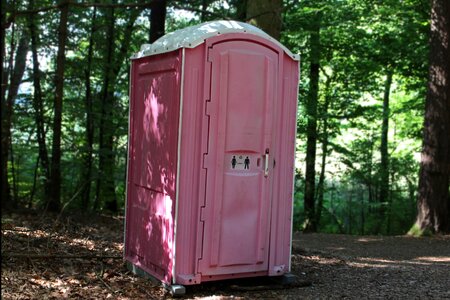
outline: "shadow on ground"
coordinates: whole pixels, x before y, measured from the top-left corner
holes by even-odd
[[[291,285],[283,285],[267,277],[214,282],[188,287],[184,299],[260,299],[375,298],[450,298],[450,235],[431,238],[350,236],[343,235],[309,234],[295,233],[293,237],[292,272],[297,277]],[[77,213],[61,216],[33,211],[2,214],[2,285],[1,290],[3,299],[51,299],[72,298],[95,299],[160,299],[172,297],[160,285],[132,274],[127,270],[122,259],[123,243],[123,218],[108,216]]]

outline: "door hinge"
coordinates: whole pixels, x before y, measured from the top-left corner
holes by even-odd
[[[204,169],[208,169],[209,167],[209,162],[210,164],[208,153],[204,153],[203,155],[203,159],[202,168]]]

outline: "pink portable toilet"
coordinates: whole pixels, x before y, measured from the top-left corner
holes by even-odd
[[[297,92],[299,73],[299,57],[262,31],[248,24],[234,21],[214,21],[175,31],[164,36],[151,45],[143,45],[140,51],[132,57],[131,72],[125,244],[125,259],[134,271],[146,273],[168,285],[192,285],[207,281],[258,276],[280,276],[290,271],[294,163],[296,128]]]

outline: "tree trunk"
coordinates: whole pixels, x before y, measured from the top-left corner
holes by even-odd
[[[370,147],[367,159],[369,164],[368,167],[368,178],[367,182],[368,194],[369,212],[370,210],[370,206],[375,200],[373,182],[373,159],[374,145],[375,139],[373,131],[371,134],[370,143]]]
[[[382,205],[380,210],[382,219],[385,211],[383,208],[383,202],[386,203],[388,202],[389,185],[389,163],[388,142],[389,120],[390,110],[389,106],[391,85],[392,85],[392,79],[393,75],[392,70],[388,70],[386,75],[386,79],[384,88],[383,105],[382,125],[381,132],[381,138],[380,153],[381,157],[380,170],[380,189],[379,200]]]
[[[82,207],[85,211],[89,206],[91,189],[92,175],[93,153],[94,134],[93,111],[93,102],[92,97],[91,82],[90,78],[91,74],[94,44],[94,36],[96,25],[97,10],[95,6],[93,11],[89,42],[87,58],[87,64],[85,72],[85,81],[86,91],[85,100],[86,122],[86,151],[84,159],[84,167],[82,180],[84,185],[82,193]]]
[[[17,96],[20,84],[21,84],[25,69],[26,63],[26,57],[29,46],[29,36],[27,32],[23,30],[19,41],[16,54],[14,60],[14,66],[11,73],[8,89],[8,94],[6,98],[5,105],[4,118],[2,121],[2,160],[4,161],[6,170],[4,170],[6,177],[2,180],[6,181],[5,185],[6,197],[2,203],[5,207],[16,206],[16,199],[12,199],[10,193],[10,189],[8,181],[8,157],[12,155],[11,127],[13,110],[14,103]],[[17,196],[17,189],[14,182],[14,195]]]
[[[1,70],[0,79],[1,87],[0,91],[1,111],[1,149],[6,149],[7,149],[6,128],[6,123],[4,124],[6,117],[6,102],[5,93],[6,85],[4,85],[5,76],[4,69],[4,60],[6,52],[5,35],[5,27],[2,25],[0,28],[0,64]],[[4,150],[2,150],[1,153],[0,165],[1,171],[1,187],[0,185],[1,192],[1,205],[4,209],[10,201],[9,185],[8,180],[7,167],[7,163],[8,157]],[[6,23],[6,0],[1,0],[0,19],[1,25]]]
[[[1,96],[1,147],[1,192],[2,196],[1,207],[6,208],[12,206],[11,190],[9,182],[8,173],[9,146],[10,126],[11,126],[10,122],[11,118],[10,116],[11,112],[8,108],[8,102],[6,96],[6,91],[8,86],[9,75],[12,71],[12,67],[15,44],[15,26],[13,25],[11,30],[10,47],[10,57],[8,63],[8,68],[3,68],[6,64],[5,26],[1,26],[3,37],[2,56],[2,60],[5,60],[2,64],[2,79],[1,83],[2,87],[0,90]],[[5,19],[5,15],[6,3],[2,2],[2,18]]]
[[[248,21],[247,18],[247,13],[248,1],[250,0],[240,0],[242,1],[237,1],[236,6],[236,19],[239,21],[245,22]]]
[[[389,174],[389,162],[388,143],[389,121],[390,110],[389,106],[391,85],[392,85],[392,79],[393,75],[392,70],[388,69],[387,71],[384,89],[383,100],[383,109],[382,120],[381,135],[380,154],[381,158],[380,165],[379,188],[379,196],[378,223],[376,226],[376,232],[379,233],[381,229],[386,218],[386,211],[388,210],[389,202],[389,189],[390,185]]]
[[[327,126],[326,121],[324,123],[324,127],[322,145],[321,169],[321,170],[317,187],[317,205],[315,221],[317,229],[319,227],[322,213],[324,197],[325,177],[326,165],[326,161],[328,149],[328,134],[326,131],[328,130],[326,126]]]
[[[113,149],[109,144],[109,136],[112,136],[111,131],[113,130],[111,116],[112,112],[113,98],[110,98],[111,93],[109,91],[114,85],[110,82],[113,80],[112,75],[114,48],[114,35],[115,19],[114,8],[110,8],[108,11],[107,17],[109,21],[108,25],[106,38],[107,44],[105,59],[105,70],[101,100],[101,112],[99,132],[99,174],[96,189],[96,197],[94,205],[94,210],[98,209],[102,202],[108,203],[108,208],[113,211],[117,211],[114,177],[114,173],[110,173],[113,167],[114,159],[111,159]]]
[[[421,233],[428,231],[434,233],[450,232],[450,197],[449,193],[450,177],[450,0],[433,0],[431,12],[430,60],[429,79],[425,108],[425,116],[421,160],[419,178],[418,200],[417,205],[418,213],[415,225]]]
[[[12,107],[17,96],[18,92],[22,79],[25,70],[26,62],[26,57],[29,47],[29,37],[28,33],[24,30],[19,41],[18,47],[14,61],[14,67],[11,75],[8,89],[7,104],[7,108],[10,114],[8,117],[9,126],[11,121]]]
[[[364,189],[362,188],[358,191],[360,191],[360,216],[361,224],[360,231],[360,235],[364,235],[365,233],[365,220],[364,203]]]
[[[410,203],[408,216],[411,220],[411,222],[416,215],[417,213],[417,207],[416,203],[417,195],[417,191],[415,183],[406,176],[404,177],[407,183],[408,187],[408,192],[409,198],[408,196],[409,203]]]
[[[394,212],[392,211],[394,210],[393,205],[393,197],[392,195],[393,191],[388,191],[388,204],[386,209],[387,213],[387,216],[385,217],[386,221],[386,235],[391,235],[392,227],[391,225],[393,217]],[[390,182],[394,183],[395,177],[395,173],[396,172],[392,171],[389,177],[390,177]]]
[[[115,191],[115,169],[114,136],[113,129],[114,131],[113,114],[113,107],[114,97],[113,92],[115,91],[109,89],[103,94],[102,101],[102,118],[100,123],[99,140],[100,144],[99,167],[100,177],[97,186],[97,204],[95,208],[97,210],[99,203],[104,203],[104,207],[111,212],[117,212],[117,197]]]
[[[51,211],[59,211],[61,203],[61,147],[62,115],[63,93],[64,80],[65,58],[65,46],[67,38],[67,31],[68,15],[69,5],[63,0],[60,3],[60,16],[58,32],[58,46],[55,79],[55,94],[54,107],[53,130],[52,150],[51,167],[51,176],[50,185],[51,189],[50,196],[48,200],[48,209]]]
[[[325,175],[326,167],[326,161],[328,149],[328,109],[330,102],[330,89],[331,79],[327,78],[325,91],[325,101],[322,114],[323,121],[322,138],[322,149],[321,166],[321,170],[317,187],[317,207],[315,220],[317,228],[319,226],[322,213],[324,196]]]
[[[317,137],[317,107],[319,83],[320,51],[320,31],[321,15],[318,11],[312,23],[312,28],[310,36],[310,51],[311,55],[310,72],[310,79],[309,88],[306,106],[308,118],[307,125],[307,145],[306,160],[305,183],[304,206],[306,217],[304,227],[304,232],[315,232],[317,229],[315,214],[315,169],[316,149]]]
[[[167,0],[153,0],[151,8],[150,21],[150,25],[149,42],[152,43],[165,34],[165,24],[167,4]]]
[[[5,33],[5,28],[1,25],[2,39],[2,53],[1,57],[2,61],[2,79],[1,83],[2,87],[0,90],[1,96],[1,150],[0,154],[1,156],[1,194],[2,198],[1,205],[2,208],[9,208],[12,204],[11,191],[9,183],[8,174],[9,145],[10,126],[9,121],[11,119],[6,96],[6,90],[8,86],[8,76],[10,72],[10,67],[12,59],[14,46],[13,42],[14,40],[14,30],[12,30],[11,36],[11,50],[9,64],[8,68],[4,68],[5,63],[4,62],[6,54]],[[2,19],[5,19],[5,12],[6,4],[2,1]]]
[[[350,188],[350,192],[346,193],[348,194],[347,199],[347,221],[348,219],[347,227],[348,229],[347,234],[352,234],[353,226],[353,216],[352,212],[353,206],[353,190],[354,192],[353,185]]]
[[[40,162],[40,156],[38,156],[36,160],[36,162],[34,172],[32,190],[31,188],[30,196],[28,200],[27,208],[31,209],[35,193],[36,193],[37,182],[39,166]]]
[[[1,100],[3,100],[5,86],[3,86],[4,72],[4,62],[6,51],[6,35],[5,37],[6,31],[6,27],[2,25],[5,24],[6,20],[6,0],[1,0],[0,15],[0,24],[3,26],[0,26],[0,58],[0,72],[1,70],[0,76],[2,87],[0,90],[1,96]]]
[[[115,167],[114,138],[113,108],[115,104],[114,90],[116,81],[123,63],[128,52],[131,39],[131,34],[136,20],[140,13],[140,10],[133,10],[130,15],[123,35],[124,39],[120,41],[121,47],[117,55],[114,54],[113,44],[114,38],[114,14],[111,10],[111,21],[108,27],[108,40],[106,60],[105,77],[101,95],[101,108],[102,106],[99,135],[99,178],[97,182],[96,193],[96,200],[94,204],[94,209],[97,209],[101,203],[104,203],[106,208],[113,212],[117,211],[117,200],[115,192],[115,179],[114,181]]]
[[[40,75],[39,63],[37,51],[38,47],[38,33],[34,13],[27,18],[31,39],[31,45],[33,65],[33,87],[34,85],[33,103],[37,133],[37,136],[39,156],[39,160],[45,180],[44,185],[44,193],[47,200],[50,196],[50,189],[49,185],[50,175],[50,166],[46,141],[44,111]],[[30,0],[29,5],[31,11],[34,7],[34,1]]]
[[[206,20],[206,14],[207,10],[206,12],[208,5],[209,5],[208,0],[202,0],[202,4],[201,8],[202,10],[201,14],[200,19],[201,22],[205,22]]]
[[[12,200],[13,198],[12,206],[17,209],[17,202],[19,198],[18,195],[19,194],[17,182],[18,182],[18,173],[16,173],[15,164],[15,158],[11,137],[10,135],[9,142],[9,152],[10,162],[11,168],[10,166],[11,171],[12,181],[12,187],[13,195]],[[19,153],[19,158],[17,164],[18,166],[21,157]]]
[[[258,27],[271,36],[277,40],[279,40],[281,31],[282,19],[281,15],[282,9],[283,0],[264,0],[260,1],[254,0],[247,0],[246,14],[248,23]]]

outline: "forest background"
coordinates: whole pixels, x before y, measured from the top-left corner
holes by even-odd
[[[224,19],[249,22],[261,28],[288,47],[292,52],[301,54],[294,206],[294,230],[357,234],[404,234],[411,229],[416,220],[420,230],[426,229],[432,232],[448,232],[450,228],[450,200],[449,183],[450,159],[449,24],[450,7],[447,1],[409,0],[265,0],[133,1],[107,0],[101,1],[1,0],[2,128],[2,208],[26,207],[53,211],[86,210],[115,213],[124,213],[127,150],[129,59],[144,43],[151,43],[167,32],[206,21]],[[421,157],[421,150],[427,149],[427,129],[437,122],[443,128],[427,153],[437,160],[428,169]],[[443,89],[432,92],[430,65],[442,65]],[[447,14],[430,28],[432,6],[434,12]],[[435,42],[446,35],[446,45]]]

